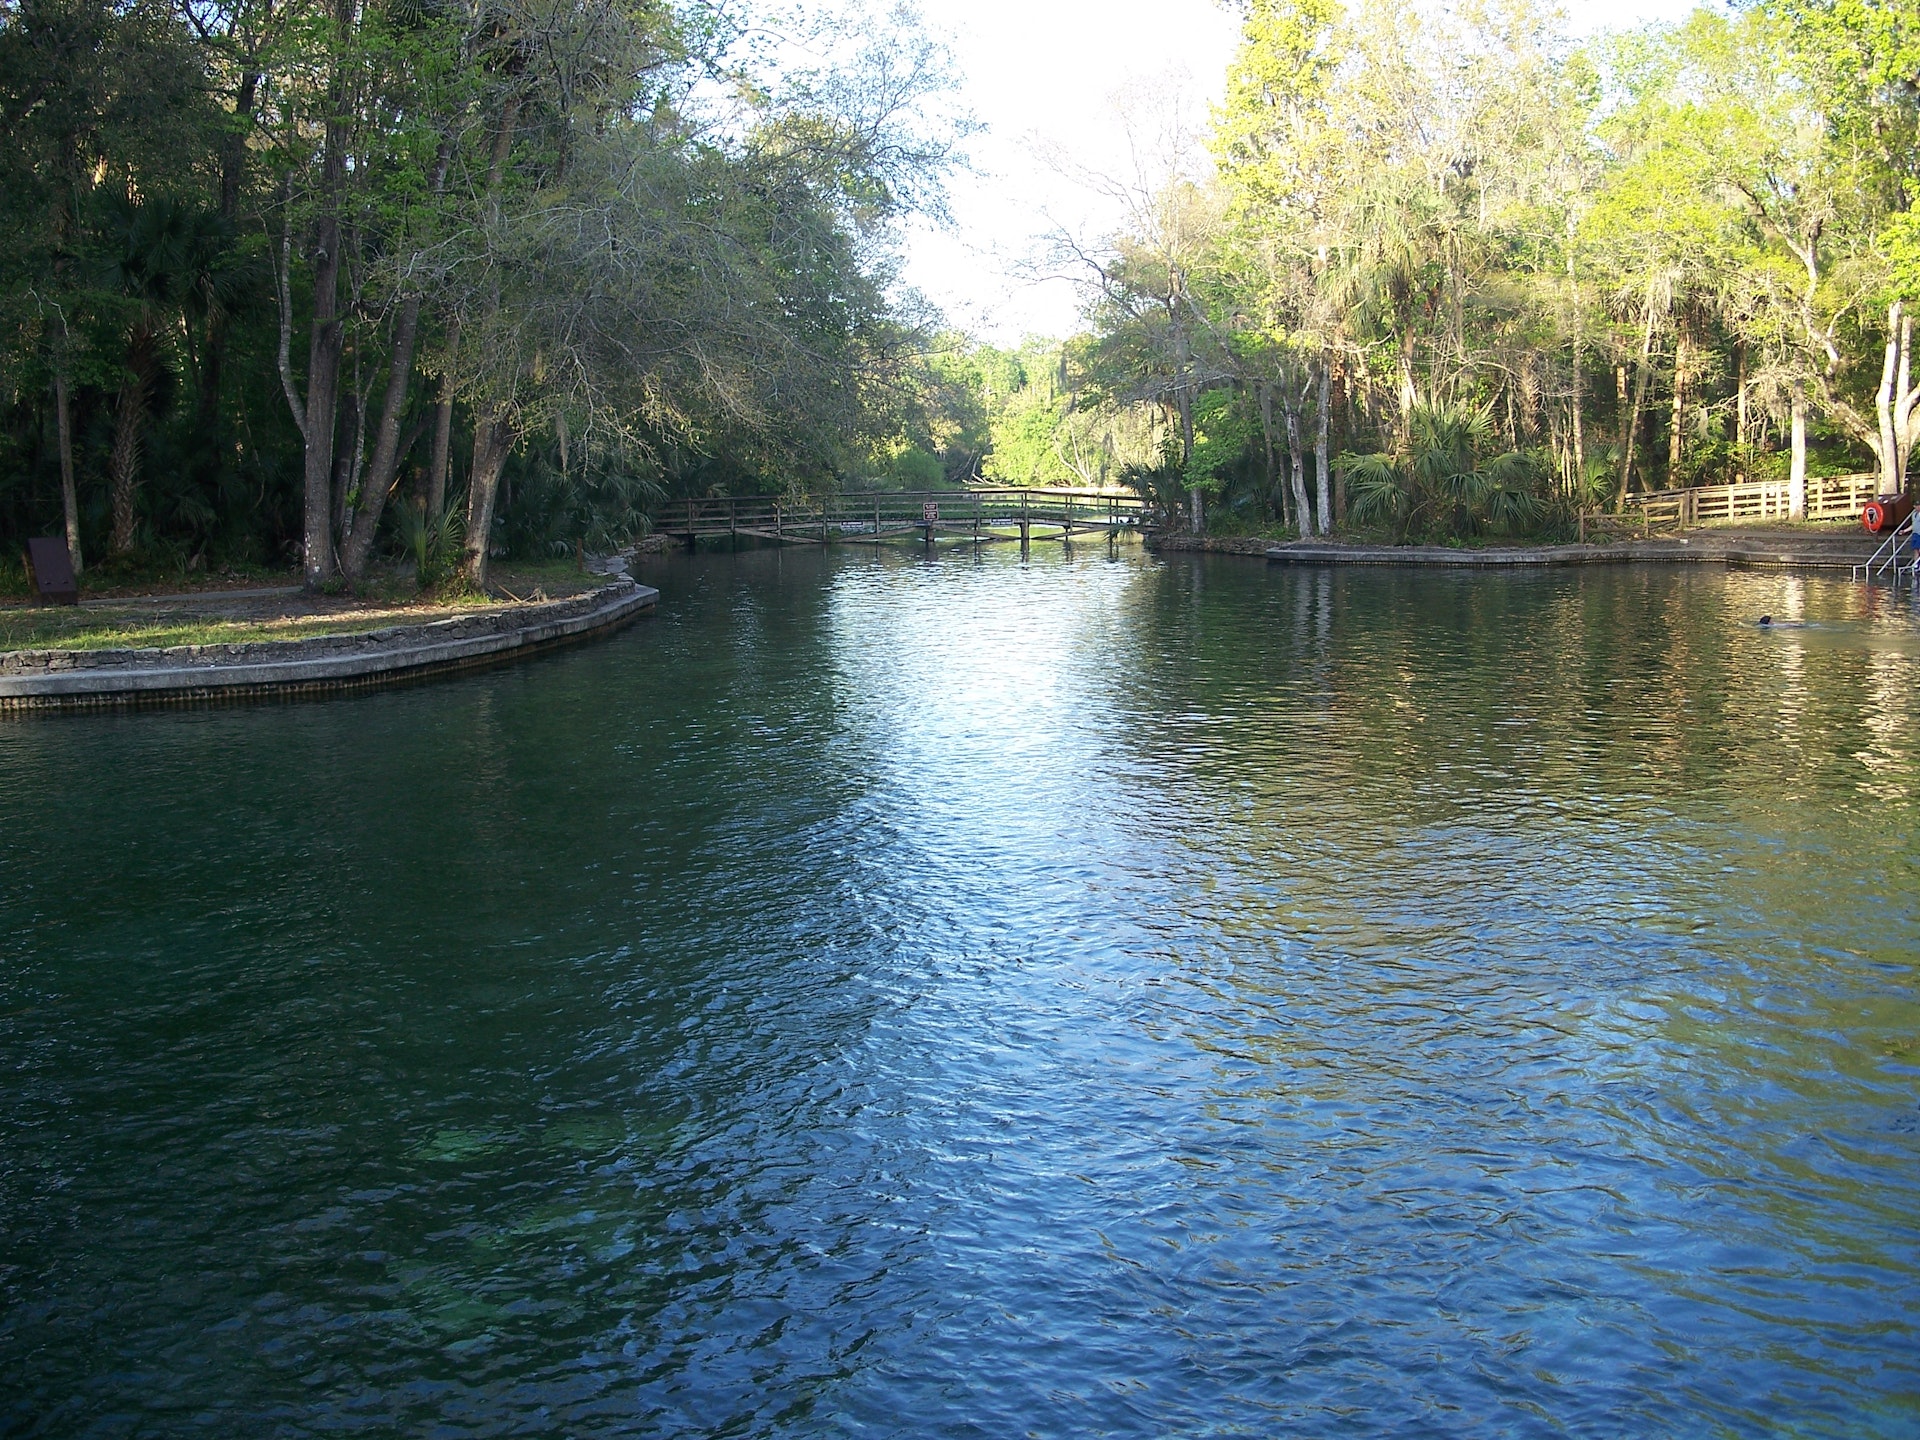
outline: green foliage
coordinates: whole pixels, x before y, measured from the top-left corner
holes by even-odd
[[[425,6],[173,6],[141,0],[22,0],[0,22],[0,424],[0,540],[59,528],[62,504],[54,380],[63,380],[84,551],[105,548],[110,473],[136,473],[132,541],[147,558],[285,560],[300,552],[306,453],[333,444],[331,549],[382,530],[349,530],[344,517],[421,487],[440,392],[452,395],[452,478],[471,473],[476,430],[508,437],[493,539],[519,552],[607,545],[646,531],[648,508],[666,493],[850,484],[879,456],[923,484],[935,473],[973,473],[985,448],[982,417],[965,414],[905,433],[943,403],[916,408],[915,384],[940,389],[921,316],[891,301],[893,225],[915,206],[939,207],[940,174],[967,122],[939,103],[943,58],[905,9],[835,21],[813,36],[829,60],[804,73],[753,51],[756,11],[582,0],[473,13]],[[742,80],[737,124],[713,127],[688,98],[722,72]],[[338,390],[311,442],[305,425],[318,371],[338,360]],[[415,550],[422,530],[401,508],[387,532]],[[338,296],[323,295],[323,254],[339,258]],[[339,303],[332,326],[315,319],[330,297]]]
[[[981,369],[990,445],[982,466],[983,479],[1005,486],[1046,486],[1072,484],[1079,479],[1065,457],[1063,428],[1075,402],[1059,383],[1059,348],[1034,343],[1016,352],[983,351]]]
[[[907,445],[892,457],[889,468],[889,476],[901,490],[924,490],[941,488],[946,481],[946,471],[939,458],[915,445]]]
[[[1275,520],[1320,498],[1287,496],[1327,429],[1356,522],[1445,537],[1558,532],[1575,509],[1666,486],[1723,482],[1779,465],[1793,395],[1808,397],[1809,470],[1864,468],[1883,446],[1875,405],[1892,301],[1920,288],[1920,237],[1911,220],[1920,188],[1920,69],[1899,59],[1920,47],[1920,14],[1911,1],[1780,0],[1576,43],[1544,4],[1431,8],[1396,0],[1239,0],[1243,32],[1209,136],[1217,173],[1195,174],[1176,139],[1156,154],[1130,129],[1143,182],[1109,182],[1129,203],[1130,223],[1091,264],[1089,388],[1111,401],[1151,404],[1179,435],[1183,489],[1236,518],[1264,506]],[[1162,489],[1149,460],[1133,472],[1143,488]],[[1895,442],[1903,454],[1920,436],[1917,420]]]
[[[1120,482],[1148,503],[1156,524],[1170,528],[1178,523],[1186,493],[1185,477],[1176,457],[1166,457],[1156,464],[1135,463],[1124,465],[1119,473]]]
[[[496,524],[496,537],[512,558],[530,560],[573,555],[580,546],[596,553],[609,553],[649,533],[649,509],[665,495],[656,472],[629,456],[591,456],[576,469],[564,463],[557,444],[532,445],[508,467],[509,504]]]
[[[436,513],[429,515],[425,502],[398,506],[393,517],[400,548],[414,566],[416,582],[423,591],[437,590],[450,579],[458,565],[465,538],[465,525],[461,507],[451,502]]]
[[[1877,238],[1878,248],[1887,268],[1889,288],[1894,295],[1911,303],[1920,303],[1920,213],[1910,208],[1890,216]],[[1907,188],[1907,199],[1910,207],[1920,196],[1920,183],[1909,181]]]
[[[1245,0],[1242,39],[1228,72],[1225,103],[1217,117],[1211,145],[1222,170],[1231,176],[1244,202],[1264,207],[1295,199],[1302,174],[1293,160],[1291,144],[1305,128],[1324,121],[1324,101],[1339,59],[1336,32],[1341,10],[1334,0]]]
[[[1356,523],[1363,526],[1388,525],[1400,531],[1413,501],[1412,487],[1392,457],[1384,454],[1345,454],[1340,459],[1349,494],[1349,512]]]
[[[1182,470],[1186,485],[1218,497],[1227,487],[1233,471],[1243,466],[1261,436],[1258,419],[1249,413],[1243,397],[1230,390],[1214,390],[1203,395],[1194,405],[1195,445]]]
[[[1409,417],[1406,444],[1395,453],[1345,454],[1340,463],[1348,489],[1350,514],[1360,526],[1389,526],[1398,538],[1433,538],[1455,541],[1486,533],[1508,536],[1536,533],[1560,516],[1550,489],[1551,471],[1537,456],[1515,450],[1483,458],[1494,436],[1485,410],[1444,400],[1417,403]]]

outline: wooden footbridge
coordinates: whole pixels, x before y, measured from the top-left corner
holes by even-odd
[[[930,545],[942,537],[980,543],[1017,540],[1024,548],[1035,538],[1069,540],[1084,535],[1114,536],[1141,527],[1146,514],[1143,500],[1131,493],[1076,489],[984,489],[847,494],[802,501],[756,497],[693,499],[669,502],[657,513],[654,529],[695,548],[703,537],[746,537],[788,543],[886,543],[906,539]]]

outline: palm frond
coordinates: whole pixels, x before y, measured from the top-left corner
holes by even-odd
[[[1346,480],[1349,498],[1349,513],[1356,522],[1362,524],[1397,522],[1407,510],[1410,499],[1408,487],[1400,470],[1391,457],[1381,454],[1349,455],[1341,456],[1339,467]]]

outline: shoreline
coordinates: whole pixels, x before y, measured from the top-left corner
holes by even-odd
[[[1615,543],[1506,546],[1467,549],[1430,545],[1380,545],[1329,540],[1289,541],[1264,537],[1209,537],[1181,533],[1150,536],[1147,547],[1157,552],[1233,554],[1262,557],[1275,564],[1397,566],[1498,569],[1641,563],[1717,563],[1731,567],[1805,568],[1847,571],[1870,557],[1886,538],[1857,530],[1829,533],[1782,530],[1724,530],[1696,530],[1665,538],[1623,540]]]
[[[607,633],[656,606],[659,591],[626,578],[582,595],[510,609],[493,610],[422,623],[293,639],[166,647],[89,650],[38,649],[0,652],[0,716],[313,696],[378,688],[499,663]]]

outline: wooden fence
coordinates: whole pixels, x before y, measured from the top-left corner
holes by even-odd
[[[1783,520],[1789,517],[1789,484],[1784,481],[1749,482],[1628,496],[1627,504],[1637,510],[1644,529],[1659,525],[1685,525],[1745,519]],[[1880,481],[1877,473],[1807,479],[1805,519],[1856,518],[1863,506],[1877,495]]]

